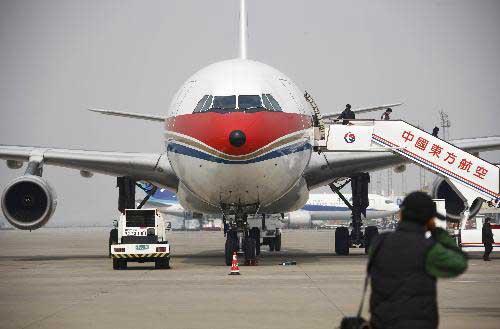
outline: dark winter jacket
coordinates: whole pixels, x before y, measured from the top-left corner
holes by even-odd
[[[436,229],[431,238],[425,238],[425,229],[422,225],[409,221],[402,221],[396,231],[375,240],[370,249],[371,254],[382,240],[382,242],[372,262],[370,273],[372,291],[370,299],[371,325],[376,329],[433,329],[438,327],[438,309],[436,293],[436,278],[457,276],[465,271],[467,267],[467,258],[446,231],[441,229]]]
[[[482,228],[482,242],[485,243],[494,243],[493,233],[491,227],[490,223],[484,223],[484,224]]]

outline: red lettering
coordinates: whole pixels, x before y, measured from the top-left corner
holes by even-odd
[[[433,144],[429,153],[430,154],[438,158],[441,153],[443,149],[441,146],[434,144]]]
[[[472,162],[465,159],[462,159],[459,164],[458,169],[465,170],[468,172],[470,172],[470,167],[471,169]]]
[[[403,138],[405,142],[410,141],[412,141],[414,137],[414,135],[410,132],[412,131],[404,131],[402,135],[402,139]]]
[[[449,164],[453,164],[454,163],[456,159],[456,155],[455,154],[451,152],[446,152],[448,153],[447,157],[443,160],[445,161],[449,163]]]
[[[481,179],[484,179],[485,176],[488,172],[489,171],[485,168],[481,166],[478,166],[474,175],[475,176]]]
[[[426,148],[429,142],[429,141],[424,138],[420,137],[416,140],[415,147],[424,151],[425,151]]]

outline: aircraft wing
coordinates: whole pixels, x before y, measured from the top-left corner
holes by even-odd
[[[99,109],[89,109],[89,111],[105,115],[116,116],[128,118],[146,120],[151,121],[164,122],[166,118],[167,117],[156,115],[143,114],[135,113],[109,110]]]
[[[142,180],[147,181],[175,190],[177,189],[178,179],[170,165],[166,154],[162,153],[132,153],[82,150],[64,149],[40,147],[20,146],[0,145],[0,159],[7,160],[12,160],[8,162],[9,167],[18,168],[23,162],[27,162],[32,157],[43,158],[43,164],[69,168],[84,171],[103,174],[117,177],[122,176],[128,176],[136,180]]]
[[[386,110],[387,108],[391,108],[399,106],[403,104],[404,103],[397,103],[393,104],[381,105],[354,109],[351,110],[356,114],[360,114],[367,113],[375,111]],[[343,112],[338,112],[336,113],[331,113],[321,114],[322,119],[335,119]]]
[[[396,166],[407,163],[406,159],[389,151],[383,152],[349,152],[313,153],[308,166],[305,171],[304,176],[310,190],[329,184],[338,178],[350,176],[357,173],[373,171]],[[470,153],[476,153],[495,150],[500,150],[500,136],[494,136],[490,137],[484,137],[461,139],[449,141],[452,144]]]

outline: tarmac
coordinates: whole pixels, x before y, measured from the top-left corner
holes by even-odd
[[[336,328],[343,316],[355,314],[360,300],[367,258],[361,250],[351,249],[351,256],[337,256],[333,253],[334,231],[284,231],[282,251],[270,253],[265,246],[257,267],[240,266],[241,276],[229,276],[229,267],[224,265],[223,256],[224,238],[222,232],[170,232],[172,257],[170,270],[155,270],[151,263],[131,264],[128,270],[113,271],[107,254],[108,228],[61,229],[43,228],[36,231],[0,231],[0,328],[205,328],[274,328]],[[500,256],[494,256],[492,262],[484,262],[477,253],[470,259],[468,272],[458,278],[439,281],[440,328],[500,328]],[[285,260],[296,260],[297,266],[278,265]],[[363,314],[368,317],[367,309]]]

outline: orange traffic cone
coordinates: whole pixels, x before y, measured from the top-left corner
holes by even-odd
[[[233,254],[233,256],[231,268],[229,275],[240,275],[239,266],[238,267],[237,255],[235,251]]]

